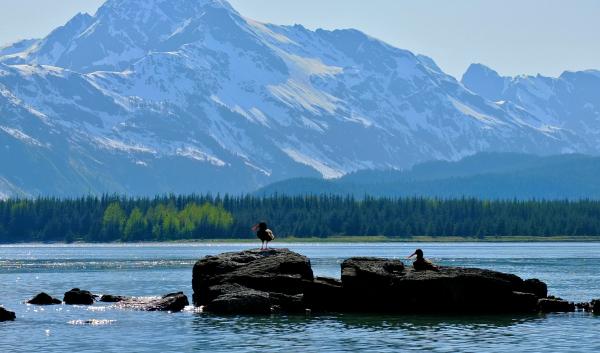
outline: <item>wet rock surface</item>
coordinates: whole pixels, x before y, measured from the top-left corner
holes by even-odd
[[[575,312],[575,304],[567,301],[560,298],[543,298],[538,300],[538,310],[543,313],[568,312]]]
[[[192,284],[194,292],[193,301],[196,306],[204,306],[205,311],[224,313],[260,313],[264,314],[276,311],[296,312],[305,310],[303,299],[305,284],[310,283],[314,280],[309,258],[286,249],[255,250],[226,253],[220,255],[205,257],[194,264]]]
[[[305,285],[304,300],[308,308],[315,311],[333,311],[337,312],[346,311],[350,308],[352,303],[347,302],[344,295],[341,280],[327,277],[316,277],[313,282],[309,282]]]
[[[16,318],[16,314],[13,312],[8,310],[3,307],[0,306],[0,322],[7,321],[14,321]]]
[[[529,293],[533,294],[540,298],[546,298],[548,295],[547,285],[543,282],[538,279],[528,279],[524,280],[518,289],[520,292]]]
[[[44,292],[41,292],[28,301],[27,302],[28,304],[41,305],[53,305],[60,304],[63,302],[62,301],[56,298],[51,297],[50,295]]]
[[[346,301],[353,303],[352,310],[366,312],[423,313],[484,313],[507,312],[535,312],[537,298],[536,294],[522,292],[524,281],[517,276],[494,271],[472,268],[448,267],[439,267],[437,271],[417,271],[412,268],[402,269],[401,262],[374,258],[352,258],[342,262],[342,284]]]
[[[524,280],[515,275],[475,268],[440,267],[438,271],[418,271],[404,266],[402,261],[368,257],[349,258],[341,264],[341,280],[324,277],[313,277],[309,259],[287,249],[271,249],[266,251],[252,250],[205,257],[195,264],[193,271],[194,304],[209,312],[232,314],[265,314],[278,311],[289,312],[320,311],[347,312],[416,313],[499,313],[516,312],[523,313],[538,312],[539,300],[547,296],[547,286],[537,279]]]
[[[92,305],[95,300],[95,296],[91,292],[86,290],[82,290],[78,288],[73,288],[64,294],[63,300],[65,304],[74,305]]]

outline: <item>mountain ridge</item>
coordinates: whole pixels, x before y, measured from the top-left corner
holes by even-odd
[[[418,164],[405,171],[385,170],[359,171],[334,180],[325,180],[314,178],[298,178],[277,182],[255,191],[254,195],[262,196],[283,195],[315,195],[322,194],[381,197],[393,198],[400,197],[468,198],[518,200],[561,200],[600,199],[600,188],[596,181],[600,168],[600,158],[583,155],[574,155],[539,156],[509,153],[480,153],[455,162],[435,161]]]
[[[483,151],[515,152],[540,154],[573,153],[597,154],[600,150],[596,132],[586,132],[582,126],[597,126],[599,99],[592,93],[571,102],[577,110],[591,110],[581,121],[561,119],[566,107],[539,117],[540,103],[532,104],[493,101],[441,70],[431,58],[394,47],[354,29],[310,31],[304,27],[265,24],[242,16],[224,1],[109,0],[93,16],[80,14],[44,38],[20,45],[26,49],[6,47],[0,58],[0,114],[5,118],[0,124],[1,155],[12,162],[0,169],[0,190],[3,194],[54,195],[112,192],[143,195],[170,192],[247,192],[270,182],[296,177],[336,178],[360,169],[394,168],[401,169],[429,160],[454,160]],[[579,93],[600,87],[593,74],[582,71],[564,79]],[[30,161],[48,181],[47,185],[27,177],[17,161]],[[561,98],[570,93],[561,89]],[[63,187],[65,177],[71,187]]]

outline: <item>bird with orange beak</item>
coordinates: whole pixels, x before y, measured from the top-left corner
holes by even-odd
[[[268,249],[268,243],[276,238],[275,237],[275,236],[271,230],[267,228],[267,226],[266,222],[260,222],[252,227],[251,229],[256,232],[257,238],[261,239],[261,250],[266,249]]]
[[[416,256],[416,260],[413,263],[413,268],[417,271],[423,271],[428,270],[439,271],[438,267],[428,260],[424,258],[423,250],[419,249],[415,249],[417,250],[411,255],[406,258],[411,258],[415,256]]]

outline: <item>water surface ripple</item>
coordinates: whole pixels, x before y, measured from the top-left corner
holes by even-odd
[[[183,290],[191,298],[191,269],[195,261],[202,256],[247,248],[249,244],[195,244],[17,245],[0,246],[0,304],[16,312],[16,322],[0,323],[0,352],[288,352],[391,352],[415,350],[437,352],[510,352],[535,351],[562,352],[598,352],[600,348],[600,317],[583,313],[515,316],[465,316],[332,315],[248,317],[238,316],[221,317],[197,312],[191,308],[176,314],[139,312],[117,309],[105,304],[97,304],[92,307],[63,305],[40,307],[24,304],[25,300],[42,290],[60,298],[67,289],[77,286],[98,293],[145,296]],[[514,273],[525,278],[536,277],[548,283],[551,293],[578,302],[600,297],[600,244],[596,243],[420,243],[427,257],[440,264],[479,267]],[[310,258],[316,275],[339,277],[339,266],[343,259],[352,256],[378,256],[402,259],[414,251],[416,244],[390,243],[346,244],[275,244],[303,253]]]

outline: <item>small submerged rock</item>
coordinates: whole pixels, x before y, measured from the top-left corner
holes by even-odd
[[[600,314],[600,299],[596,299],[591,301],[591,305],[593,313],[598,314]]]
[[[143,309],[149,311],[163,311],[178,312],[183,310],[189,303],[187,296],[182,293],[184,292],[173,293],[167,294],[158,299],[152,301]]]
[[[97,326],[110,325],[116,322],[116,320],[100,319],[92,319],[88,320],[72,320],[67,323],[71,325],[84,326],[82,325]]]
[[[109,299],[121,299],[116,301],[116,305],[121,308],[148,311],[161,311],[178,312],[183,310],[189,303],[188,298],[181,291],[176,293],[170,293],[158,298],[138,297],[128,297],[114,296]]]
[[[106,294],[100,297],[99,301],[102,302],[114,303],[124,301],[130,299],[131,297],[122,296]]]
[[[576,302],[578,303],[574,303],[575,309],[579,311],[588,312],[592,312],[593,310],[593,304],[590,302]]]
[[[0,306],[0,322],[7,321],[14,321],[16,318],[16,314],[13,312],[8,310],[3,307]]]
[[[560,298],[543,298],[538,300],[538,310],[543,313],[568,312],[575,312],[575,304],[567,301]]]
[[[60,304],[63,302],[62,301],[56,298],[54,298],[48,294],[44,292],[41,292],[35,296],[27,302],[28,304],[41,305],[51,305]]]
[[[74,305],[92,305],[95,300],[95,296],[89,291],[85,290],[81,290],[78,288],[74,288],[64,294],[63,300],[65,304]]]

